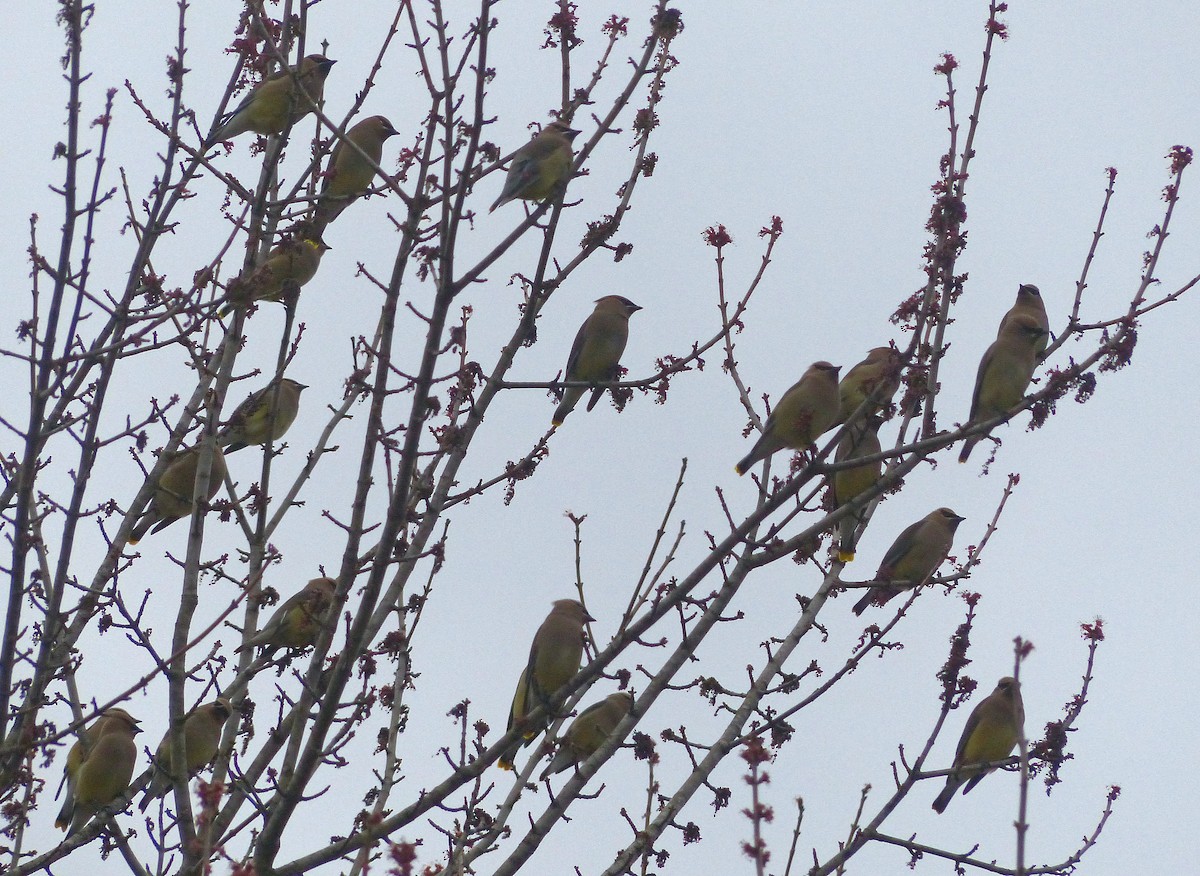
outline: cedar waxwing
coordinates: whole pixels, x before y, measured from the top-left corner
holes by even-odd
[[[947,556],[952,546],[955,531],[964,518],[957,515],[949,508],[941,507],[904,529],[886,553],[873,580],[893,584],[903,582],[911,588],[918,587],[931,577]],[[854,607],[854,613],[859,616],[871,605],[883,605],[901,592],[894,587],[872,587]]]
[[[847,421],[869,396],[873,398],[872,406],[866,411],[867,415],[880,411],[890,403],[900,384],[901,354],[890,346],[872,348],[864,360],[852,367],[839,384],[839,414],[835,425],[841,425]]]
[[[861,465],[836,471],[832,475],[832,492],[834,508],[838,508],[854,499],[874,486],[882,475],[883,461],[878,460]],[[872,415],[848,427],[840,442],[835,454],[835,462],[842,462],[881,453],[881,446],[878,433],[882,420]],[[846,564],[854,559],[854,532],[861,519],[861,512],[846,516],[840,522],[839,542],[837,552],[838,560]]]
[[[385,116],[377,115],[362,120],[347,131],[345,141],[341,141],[334,147],[324,179],[320,200],[315,211],[318,231],[334,220],[354,200],[362,195],[370,188],[376,173],[375,166],[381,163],[384,141],[398,133]],[[371,161],[364,159],[363,152]]]
[[[564,381],[601,383],[617,380],[620,359],[627,342],[630,316],[642,308],[622,296],[610,295],[597,300],[595,310],[582,324],[572,345],[564,376]],[[553,414],[552,425],[559,427],[586,391],[586,387],[569,387],[564,390],[563,398]],[[593,391],[586,410],[591,411],[605,391],[605,387],[599,385]]]
[[[262,135],[281,134],[291,125],[311,113],[313,104],[319,104],[322,98],[325,80],[335,62],[317,53],[304,57],[298,67],[290,67],[272,74],[252,90],[237,107],[222,118],[221,124],[209,139],[210,143],[231,139],[249,130]],[[297,81],[305,93],[296,89]]]
[[[590,706],[578,715],[568,728],[557,752],[538,780],[543,781],[549,776],[563,771],[586,760],[606,742],[621,721],[633,708],[633,695],[628,692],[617,692]]]
[[[297,416],[300,395],[307,386],[284,377],[280,383],[273,381],[267,386],[253,393],[238,406],[218,434],[217,439],[227,455],[249,446],[266,444],[270,431],[270,440],[275,441],[285,434]]]
[[[250,648],[262,646],[262,655],[269,655],[279,648],[302,649],[315,644],[327,620],[325,616],[335,601],[336,583],[333,579],[324,577],[311,580],[301,591],[295,594],[278,607],[267,623],[248,641],[238,648],[237,652]]]
[[[229,701],[219,696],[215,701],[199,706],[186,717],[183,727],[186,764],[189,777],[208,765],[216,755],[224,727],[233,710]],[[153,762],[155,769],[152,779],[139,805],[139,809],[144,812],[152,800],[162,796],[171,789],[174,778],[171,768],[171,735],[169,730],[158,746]]]
[[[154,495],[131,532],[128,543],[135,546],[148,532],[158,532],[177,520],[190,516],[193,511],[193,498],[201,453],[199,446],[176,451],[160,478]],[[224,456],[219,446],[214,446],[212,456],[206,500],[211,501],[221,486],[227,472]]]
[[[959,787],[965,784],[962,793],[967,794],[993,768],[980,765],[1007,759],[1018,743],[1018,738],[1024,723],[1024,712],[1019,682],[1011,677],[1003,677],[999,682],[995,690],[975,707],[968,719],[959,742],[953,765],[955,771],[946,777],[946,784],[931,806],[936,812],[942,813]]]
[[[88,727],[80,731],[79,737],[69,750],[64,770],[64,779],[66,783],[66,796],[55,822],[57,828],[65,830],[71,823],[75,805],[75,797],[79,768],[104,732],[109,720],[127,722],[135,726],[139,722],[122,709],[114,707],[105,711]]]
[[[1045,335],[1039,340],[1038,351],[1039,358],[1049,344],[1049,322],[1045,306],[1038,287],[1030,284],[1023,284],[1019,287],[1014,305],[1006,314],[1002,320],[997,335],[997,339],[1004,333],[1006,325],[1012,321],[1018,314],[1025,314],[1034,318],[1045,331]]]
[[[526,725],[525,717],[539,707],[547,710],[538,724],[525,726],[524,732],[498,760],[498,765],[505,770],[513,769],[513,758],[520,747],[535,738],[550,722],[552,716],[549,712],[558,691],[572,680],[579,669],[583,654],[585,622],[594,620],[584,609],[581,603],[572,599],[554,601],[552,609],[534,636],[527,664],[519,680],[512,704],[507,730]]]
[[[1005,414],[1022,400],[1038,361],[1038,346],[1046,337],[1046,331],[1035,317],[1028,314],[1017,314],[1007,319],[998,337],[985,352],[979,366],[968,423],[991,419]],[[985,436],[979,435],[966,439],[959,457],[959,462],[966,462],[974,446]]]
[[[247,277],[240,276],[231,281],[227,290],[227,302],[220,311],[221,315],[227,315],[237,308],[262,300],[279,301],[295,293],[315,276],[324,253],[330,249],[318,235],[310,233],[301,237],[287,240],[271,249],[266,259],[255,267]]]
[[[741,476],[750,466],[783,448],[798,450],[806,449],[835,424],[839,409],[839,402],[837,378],[840,367],[824,361],[819,361],[812,364],[797,383],[787,390],[770,414],[756,443],[746,457],[736,464],[735,471]]]
[[[548,198],[568,181],[573,161],[572,141],[580,132],[559,121],[554,121],[547,125],[527,143],[516,151],[512,159],[501,194],[489,209],[489,213],[511,200],[518,199],[537,201]]]
[[[65,803],[56,824],[62,824],[69,813],[68,838],[76,833],[100,810],[125,792],[133,775],[137,752],[134,736],[141,731],[136,720],[119,708],[105,711],[103,724],[98,720],[89,731],[88,750],[80,762],[75,777],[73,792]]]

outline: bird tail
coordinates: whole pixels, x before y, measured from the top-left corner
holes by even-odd
[[[565,390],[563,398],[561,402],[557,407],[552,417],[552,426],[561,426],[566,417],[575,407],[582,396],[584,391],[583,387],[572,387]]]
[[[940,814],[944,812],[959,786],[960,782],[955,775],[948,776],[946,785],[932,803],[932,808]]]
[[[853,611],[856,616],[861,616],[867,608],[876,603],[876,598],[879,594],[877,592],[878,588],[870,588],[867,592],[854,606]]]
[[[849,515],[840,521],[839,538],[839,544],[837,552],[837,559],[843,563],[848,563],[853,561],[855,557],[855,551],[854,532],[859,519],[854,515]]]
[[[151,528],[157,521],[157,515],[154,514],[152,509],[147,509],[135,525],[129,536],[127,543],[132,546],[138,544],[143,537],[149,532]]]
[[[964,463],[967,461],[975,445],[979,439],[977,438],[969,438],[964,444],[959,456],[959,462]]]
[[[55,827],[61,830],[66,830],[72,821],[75,803],[74,798],[74,790],[69,788],[60,811],[55,820]]]

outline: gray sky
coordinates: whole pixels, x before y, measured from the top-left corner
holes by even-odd
[[[944,50],[958,57],[959,119],[965,124],[980,61],[986,4],[944,0],[888,9],[872,3],[681,4],[685,22],[652,148],[660,158],[654,177],[643,180],[619,237],[635,247],[621,263],[596,257],[553,300],[512,377],[545,380],[563,366],[575,330],[601,294],[623,294],[641,305],[623,362],[635,379],[717,329],[715,270],[701,230],[723,222],[735,239],[724,268],[732,291],[743,289],[762,257],[756,231],[779,214],[786,231],[740,335],[737,358],[754,397],[779,395],[816,358],[850,367],[876,344],[907,341],[887,318],[923,281],[920,250],[948,118],[934,109],[944,86],[931,70]],[[965,516],[954,555],[979,542],[1010,471],[1022,480],[969,588],[983,594],[969,672],[986,692],[1011,669],[1014,635],[1037,646],[1022,670],[1028,734],[1035,738],[1077,688],[1086,655],[1078,624],[1103,616],[1108,634],[1062,784],[1049,799],[1033,785],[1029,861],[1058,863],[1093,826],[1110,783],[1123,787],[1116,814],[1084,864],[1086,873],[1181,872],[1194,856],[1187,826],[1198,811],[1193,667],[1200,656],[1187,611],[1195,585],[1184,497],[1195,491],[1195,395],[1178,390],[1193,374],[1179,363],[1195,338],[1197,302],[1189,297],[1146,318],[1132,368],[1103,376],[1090,404],[1064,403],[1047,428],[1028,434],[1025,415],[997,432],[1005,443],[989,477],[946,450],[880,507],[846,576],[868,578],[899,529],[941,504]],[[1193,60],[1200,18],[1191,2],[1109,6],[1014,3],[1009,40],[995,50],[967,198],[969,244],[958,270],[970,273],[942,373],[941,427],[966,419],[977,362],[1022,281],[1040,286],[1056,332],[1064,323],[1102,199],[1108,165],[1120,171],[1084,306],[1083,319],[1117,316],[1137,286],[1148,231],[1161,220],[1168,148],[1198,142]],[[444,775],[438,749],[455,738],[446,710],[469,697],[473,714],[500,732],[531,635],[553,599],[573,595],[573,534],[564,510],[586,515],[583,571],[599,637],[612,635],[684,457],[690,461],[682,502],[688,533],[676,569],[682,575],[705,553],[704,531],[723,532],[717,486],[737,512],[752,509],[754,486],[731,471],[749,444],[735,390],[712,353],[705,371],[677,378],[665,407],[639,394],[620,416],[606,403],[568,419],[535,479],[521,483],[510,507],[490,493],[453,513],[449,558],[414,644],[418,677],[404,751],[409,798]],[[796,796],[808,807],[798,855],[827,857],[844,835],[864,783],[886,795],[897,744],[919,748],[938,713],[936,674],[965,606],[937,590],[922,597],[900,632],[906,648],[866,662],[823,703],[795,720],[797,737],[770,767],[772,872],[782,872]],[[51,9],[0,12],[10,45],[21,45],[20,85],[3,90],[5,155],[28,149],[6,176],[0,266],[11,290],[0,303],[9,330],[27,313],[28,214],[41,214],[40,243],[49,249],[62,214],[46,183],[59,183],[63,164],[50,161],[65,98]],[[300,301],[307,334],[290,376],[312,385],[278,472],[296,472],[349,368],[350,337],[371,332],[377,295],[355,273],[356,261],[386,277],[397,239],[385,217],[397,204],[378,198],[359,204],[326,235],[333,250]],[[512,149],[558,100],[557,53],[537,50],[550,5],[501,4],[492,53],[493,140]],[[174,4],[100,2],[84,59],[94,71],[85,118],[100,114],[104,90],[128,79],[158,110],[165,108],[163,62],[174,39]],[[884,827],[889,833],[960,851],[981,840],[980,857],[1011,865],[1017,779],[994,775],[939,817],[928,809],[938,782],[921,784]],[[680,678],[715,675],[734,687],[764,655],[756,644],[791,627],[795,600],[820,582],[811,568],[780,563],[754,577],[732,606],[748,619],[719,629]],[[580,802],[535,858],[529,873],[601,870],[630,837],[616,811],[645,808],[645,767],[623,751],[603,770],[604,795]],[[286,556],[272,582],[285,592],[339,562],[342,540],[320,511],[346,515],[355,438],[366,419],[360,407],[343,440],[348,451],[320,472],[275,543]],[[367,72],[392,4],[359,2],[352,23],[330,2],[311,13],[309,34],[339,60],[326,87],[327,112],[339,118]],[[669,872],[750,872],[738,844],[750,835],[740,760],[732,758],[715,779],[733,789],[732,807],[716,816],[700,793],[681,817],[699,823],[706,841],[684,849],[671,836]],[[527,450],[547,426],[553,405],[541,390],[518,390],[493,407],[462,482],[492,475]],[[224,54],[239,4],[208,1],[189,29],[187,98],[206,127],[234,62]],[[217,210],[223,193],[211,180],[180,213],[181,227],[154,259],[169,285],[185,284],[229,231]],[[515,248],[472,293],[471,355],[488,367],[509,331],[519,295],[507,276],[531,268],[531,247]],[[179,578],[162,552],[182,552],[187,533],[180,525],[142,543],[142,558],[120,581],[134,595],[149,587],[156,640],[169,644]],[[399,52],[364,107],[402,130],[385,151],[385,166],[416,132],[426,109],[410,56]],[[136,201],[143,196],[161,145],[121,89],[105,185],[126,167]],[[570,191],[585,204],[566,219],[558,254],[569,259],[584,221],[607,211],[628,157],[614,141]],[[137,360],[124,371],[125,403],[137,414],[149,398],[192,389],[182,352],[165,349]],[[1200,272],[1194,167],[1157,275],[1165,292]],[[80,672],[81,689],[99,699],[146,671],[142,656],[111,634]],[[787,668],[837,670],[862,629],[843,598],[827,606],[828,642],[806,641]],[[95,285],[118,290],[134,246],[116,202],[102,216]],[[368,779],[343,769],[311,822],[316,836],[345,832]],[[482,215],[500,189],[496,174],[475,188],[477,221],[463,252],[484,253],[520,220],[518,205]],[[694,693],[661,701],[640,727],[650,734],[682,724],[702,740],[720,725]],[[262,309],[238,369],[272,367],[282,309]],[[583,10],[584,58],[600,49],[599,23],[615,10],[644,23],[650,4],[615,2]],[[153,745],[165,727],[165,681],[131,703]],[[100,481],[123,503],[137,490],[134,463],[119,455]],[[852,871],[902,872],[906,855],[880,846],[855,858]],[[252,185],[258,168],[244,137],[221,164]],[[952,715],[930,766],[948,765],[966,710]],[[663,787],[686,773],[683,752],[661,744]],[[261,731],[272,714],[273,675],[255,681]],[[34,813],[33,844],[49,845],[54,806]],[[56,871],[71,874],[96,861],[95,846],[65,861]],[[237,528],[216,525],[212,549],[235,550]],[[421,864],[437,861],[444,845],[425,827]],[[547,802],[542,791],[519,803],[516,827]],[[80,551],[76,575],[89,578],[100,540]],[[201,614],[223,608],[232,594],[202,592]],[[232,469],[244,484],[257,475],[249,452]],[[621,665],[656,667],[661,652],[645,650]],[[400,330],[415,352],[424,332],[412,323]],[[2,366],[15,390],[26,378],[11,360]],[[640,48],[633,37],[621,45],[614,67]],[[413,285],[405,297],[427,303],[430,290]],[[475,4],[448,4],[463,21]],[[501,795],[512,779],[495,771]],[[294,855],[309,850],[293,832]]]

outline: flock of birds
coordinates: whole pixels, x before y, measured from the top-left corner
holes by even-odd
[[[751,451],[734,467],[738,475],[782,449],[805,451],[833,427],[848,424],[834,456],[837,463],[879,455],[881,416],[900,386],[901,358],[895,347],[876,347],[838,382],[840,367],[816,361],[776,403]],[[282,301],[315,277],[326,246],[321,232],[355,200],[369,192],[379,168],[384,141],[398,133],[384,116],[371,116],[349,129],[333,150],[315,209],[251,271],[228,284],[225,313],[261,301]],[[584,625],[593,619],[579,601],[559,599],[535,635],[512,702],[507,730],[517,733],[497,763],[512,770],[515,754],[547,728],[556,714],[559,693],[578,673],[584,652]],[[67,757],[64,774],[66,796],[55,824],[72,835],[127,792],[136,762],[139,722],[123,709],[114,706],[80,732]],[[978,423],[1005,417],[1022,399],[1049,338],[1048,318],[1037,286],[1021,285],[978,369],[969,422]],[[575,338],[564,372],[564,394],[551,419],[557,428],[590,388],[589,411],[618,377],[631,315],[642,308],[620,295],[601,297]],[[974,708],[965,725],[951,771],[932,807],[941,813],[960,786],[965,794],[1014,750],[1024,719],[1019,683],[1003,677],[994,691]],[[298,64],[268,77],[222,120],[205,146],[247,133],[281,135],[320,102],[326,77],[335,61],[311,54]],[[961,517],[943,506],[905,528],[886,553],[868,592],[853,608],[857,615],[929,580],[948,555]],[[247,397],[217,433],[206,498],[211,501],[226,476],[225,454],[282,438],[296,418],[304,385],[282,377]],[[572,174],[574,130],[555,120],[513,154],[502,191],[490,210],[516,199],[539,201],[560,194]],[[182,725],[185,770],[172,768],[172,733],[165,734],[154,757],[154,774],[141,802],[142,811],[181,779],[201,770],[214,759],[225,724],[236,709],[220,696],[188,713]],[[258,648],[267,656],[278,649],[300,650],[314,645],[336,600],[336,581],[317,577],[279,607],[265,625],[237,649]],[[129,545],[193,513],[200,446],[175,451],[128,539]],[[583,762],[600,749],[634,707],[633,694],[621,690],[585,708],[568,727],[541,780]],[[882,475],[882,458],[837,470],[831,477],[831,495],[838,508],[869,491]],[[843,519],[835,548],[840,562],[853,560],[858,516],[852,513]],[[987,432],[966,438],[960,462]]]

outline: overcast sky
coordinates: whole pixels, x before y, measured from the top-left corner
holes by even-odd
[[[818,358],[850,368],[872,346],[909,340],[887,318],[920,285],[931,186],[947,139],[942,80],[931,72],[944,51],[957,56],[960,120],[965,121],[979,67],[987,4],[954,0],[893,5],[847,3],[688,3],[652,149],[660,157],[654,176],[642,181],[619,237],[635,247],[621,263],[598,257],[570,279],[540,321],[538,344],[521,355],[513,379],[546,380],[562,367],[576,329],[598,296],[620,293],[646,308],[634,316],[624,363],[635,378],[717,330],[715,268],[700,232],[722,222],[734,238],[724,270],[733,291],[745,287],[762,257],[757,230],[778,214],[786,230],[738,340],[737,359],[754,397],[777,396]],[[1103,616],[1108,636],[1062,783],[1048,799],[1036,784],[1030,806],[1029,863],[1058,863],[1091,831],[1111,783],[1124,789],[1113,817],[1082,871],[1103,876],[1194,867],[1196,712],[1192,495],[1197,489],[1193,355],[1198,303],[1190,295],[1146,318],[1131,369],[1104,376],[1087,406],[1066,402],[1044,430],[1025,432],[1026,415],[998,432],[1005,442],[990,475],[944,451],[880,507],[846,576],[867,579],[901,528],[942,504],[964,516],[954,554],[979,541],[1011,471],[1022,480],[969,588],[983,594],[969,672],[986,691],[1011,670],[1015,635],[1036,645],[1022,670],[1028,734],[1035,739],[1077,688],[1087,652],[1078,625]],[[1199,12],[1194,4],[1015,3],[1006,17],[1012,38],[995,49],[967,198],[969,244],[957,268],[969,274],[942,373],[941,427],[966,419],[977,363],[1021,282],[1040,286],[1055,332],[1064,324],[1103,197],[1106,166],[1120,171],[1083,311],[1084,320],[1119,316],[1138,284],[1148,231],[1161,220],[1170,146],[1197,143]],[[412,720],[403,745],[408,800],[444,775],[439,748],[455,738],[447,709],[469,697],[473,714],[501,732],[530,637],[553,600],[574,595],[573,530],[563,511],[585,514],[583,570],[598,636],[608,639],[635,583],[683,456],[690,464],[680,506],[689,531],[676,568],[683,575],[705,552],[705,531],[724,532],[718,487],[736,512],[753,508],[754,485],[731,471],[749,445],[735,389],[711,354],[706,370],[676,379],[665,407],[639,394],[620,416],[606,402],[565,422],[536,478],[519,485],[511,506],[492,493],[454,511],[448,562],[416,638]],[[919,748],[938,714],[937,672],[965,606],[938,591],[924,595],[900,632],[907,647],[867,663],[796,723],[797,737],[769,767],[771,871],[782,872],[796,796],[807,804],[799,857],[829,856],[844,836],[864,783],[886,795],[897,745]],[[47,185],[60,183],[63,163],[50,160],[66,102],[52,9],[8,5],[0,13],[12,60],[3,96],[4,210],[0,309],[9,332],[28,314],[28,215],[41,214],[40,244],[50,250],[62,211]],[[398,241],[385,216],[398,205],[378,197],[359,204],[326,235],[332,249],[300,303],[307,334],[289,376],[311,385],[279,470],[294,474],[350,368],[351,337],[373,330],[377,294],[355,273],[357,261],[386,278]],[[119,88],[105,187],[125,168],[136,201],[143,197],[162,146],[122,88],[126,78],[160,111],[165,107],[164,59],[174,43],[175,4],[100,0],[85,52],[87,119],[100,114],[106,88]],[[508,1],[497,8],[490,138],[511,150],[557,105],[557,52],[538,51],[551,4]],[[712,674],[735,687],[764,656],[756,644],[791,627],[797,593],[811,593],[821,579],[811,568],[782,563],[755,575],[732,606],[747,616],[710,637],[683,678]],[[1017,779],[993,775],[938,817],[929,808],[937,782],[919,785],[884,830],[962,852],[980,839],[980,857],[1012,865]],[[604,795],[578,803],[535,858],[529,872],[599,871],[630,838],[617,809],[644,809],[645,766],[622,751],[603,770]],[[347,452],[320,472],[275,543],[285,556],[272,582],[286,592],[340,561],[343,540],[321,511],[346,516],[356,455]],[[359,89],[394,10],[384,1],[320,5],[310,13],[309,38],[338,60],[325,91],[328,113],[339,118]],[[750,835],[739,759],[715,776],[734,790],[733,806],[715,817],[704,793],[681,816],[700,825],[706,841],[684,848],[669,834],[670,872],[751,872],[738,847]],[[492,408],[462,482],[492,475],[533,446],[554,406],[541,390],[517,390]],[[187,98],[206,126],[235,61],[223,53],[240,5],[209,0],[191,8]],[[185,285],[228,233],[218,184],[206,179],[153,260],[170,285]],[[471,354],[489,370],[520,300],[507,276],[531,269],[532,246],[517,247],[472,292]],[[160,646],[169,644],[179,577],[162,552],[183,552],[187,530],[179,525],[142,543],[143,558],[121,579],[129,594],[154,589],[149,609]],[[416,134],[427,108],[411,56],[399,50],[364,106],[402,131],[385,152],[385,167]],[[121,397],[135,416],[150,398],[192,391],[184,353],[166,348],[123,371]],[[1191,169],[1158,276],[1165,292],[1200,273],[1196,168]],[[568,216],[558,255],[570,259],[583,222],[607,210],[628,158],[613,142],[570,192],[598,205]],[[101,700],[146,670],[144,657],[110,634],[79,671],[80,691]],[[844,598],[827,606],[828,641],[805,641],[787,668],[837,670],[862,629]],[[118,201],[105,208],[93,272],[95,288],[122,289],[133,246]],[[650,3],[581,4],[582,60],[601,49],[600,23],[615,11],[635,22],[613,65],[638,51]],[[484,215],[502,182],[492,174],[473,193],[478,219],[462,251],[484,253],[520,220],[518,204]],[[694,692],[663,699],[640,727],[650,735],[684,723],[702,739],[720,725]],[[311,823],[318,836],[346,832],[368,780],[344,769]],[[273,367],[282,309],[259,312],[237,370]],[[166,682],[129,704],[155,744],[166,725]],[[99,483],[124,504],[139,487],[132,461],[118,453]],[[881,846],[856,857],[852,872],[902,872],[906,855]],[[258,166],[244,137],[221,164],[252,186]],[[953,714],[929,766],[948,766],[967,710]],[[664,789],[686,772],[683,752],[662,745]],[[32,846],[49,846],[54,806],[33,813]],[[255,681],[261,731],[272,713],[273,676]],[[213,523],[212,551],[236,550],[237,528]],[[437,862],[445,844],[422,823],[424,844],[420,863]],[[79,873],[98,858],[95,846],[67,859],[56,872]],[[75,575],[89,580],[101,543],[81,549]],[[520,803],[515,826],[547,802],[542,790]],[[1,366],[14,395],[27,379],[11,359]],[[231,593],[202,593],[201,614],[224,607]],[[411,322],[400,331],[414,362],[422,334]],[[310,849],[296,831],[285,836],[285,860]],[[257,476],[250,452],[232,470],[243,484]],[[367,417],[361,407],[345,432],[348,451]],[[453,1],[447,5],[460,27],[475,5]],[[657,666],[658,653],[645,650],[623,664]],[[430,290],[414,284],[404,297],[428,303]],[[586,138],[596,123],[576,117]],[[511,775],[494,772],[503,794]]]

